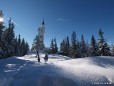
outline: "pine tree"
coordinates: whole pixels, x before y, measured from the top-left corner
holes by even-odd
[[[86,57],[87,55],[87,50],[85,41],[83,35],[81,37],[81,48],[80,46],[81,50],[81,57]]]
[[[113,57],[114,55],[114,45],[112,45],[111,53]]]
[[[35,50],[40,50],[40,47],[41,49],[39,38],[37,34],[36,37],[34,39],[33,46],[32,44],[32,49],[30,50],[37,51]],[[43,46],[42,45],[42,47],[43,47]]]
[[[25,47],[25,54],[27,54],[29,50],[29,45],[27,41],[26,40]]]
[[[65,46],[65,41],[64,38],[60,45],[60,51],[66,52],[66,47],[65,49],[66,44]]]
[[[95,39],[93,35],[92,35],[91,39],[90,50],[90,56],[97,56],[98,54],[98,46]]]
[[[18,41],[17,36],[14,41],[14,55],[17,56],[18,54]]]
[[[34,39],[31,50],[34,51],[37,49],[37,43],[38,45],[37,41],[38,37],[36,34],[36,37]]]
[[[77,57],[80,58],[81,58],[81,42],[77,40]]]
[[[91,53],[90,44],[87,40],[85,44],[86,44],[86,52],[85,56],[87,57],[91,56]]]
[[[25,55],[26,53],[25,54],[26,49],[25,51],[26,47],[25,46],[25,41],[23,37],[20,47],[21,47],[21,51],[20,52],[21,56]]]
[[[64,55],[69,56],[70,43],[69,42],[69,37],[67,35],[67,37],[63,39],[63,40],[60,44],[60,51],[64,53]]]
[[[3,48],[4,52],[4,57],[9,57],[14,55],[14,51],[15,49],[14,45],[15,39],[14,29],[14,25],[11,21],[11,18],[8,23],[9,23],[8,28],[5,29],[3,37],[4,41],[3,44],[4,42],[4,50]]]
[[[67,35],[66,44],[66,52],[69,56],[70,48],[69,37]]]
[[[54,40],[54,53],[57,53],[58,51],[57,42],[56,41],[56,37]]]
[[[9,24],[9,28],[8,26],[9,32],[9,39],[10,37],[9,41],[10,51],[10,56],[13,56],[14,54],[14,49],[15,51],[14,46],[15,36],[14,29],[14,25],[11,20],[11,19],[10,17]]]
[[[52,38],[50,46],[50,53],[53,54],[55,53],[54,44],[54,40]]]
[[[21,38],[19,33],[17,44],[18,44],[18,51],[17,55],[20,56],[21,56]]]
[[[5,48],[3,48],[4,54],[4,58],[9,56],[9,48],[10,50],[8,42],[9,38],[8,39],[9,34],[9,30],[6,28],[4,31],[3,38],[4,42],[2,43],[4,43],[3,47]]]
[[[3,53],[4,55],[3,47],[4,49],[3,45],[4,46],[3,42],[4,44],[3,35],[5,26],[3,24],[5,23],[2,21],[0,21],[0,59],[4,57]],[[0,14],[0,18],[2,19],[3,18],[3,14],[1,9]]]
[[[73,58],[77,58],[77,49],[76,38],[76,34],[74,30],[71,37],[71,41],[70,52],[70,56]]]
[[[57,41],[56,43],[56,38],[51,40],[50,49],[49,53],[54,54],[56,54],[58,52]]]
[[[105,38],[104,40],[103,34],[104,34],[100,28],[99,33],[99,39],[97,40],[99,40],[98,44],[99,48],[99,55],[104,56],[110,55],[111,53],[110,54],[110,49],[107,43],[106,42]]]

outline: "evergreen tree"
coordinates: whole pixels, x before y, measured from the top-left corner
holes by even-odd
[[[87,55],[87,50],[85,41],[83,35],[81,37],[81,48],[80,46],[81,50],[81,57],[86,57]]]
[[[104,34],[100,28],[99,33],[99,39],[97,40],[99,40],[98,44],[99,48],[99,55],[104,56],[110,55],[111,53],[110,54],[110,49],[107,43],[106,42],[105,38],[104,40],[103,34]]]
[[[5,29],[3,37],[4,41],[4,50],[3,48],[4,52],[4,56],[7,57],[13,56],[14,54],[15,47],[14,46],[15,37],[14,30],[14,25],[11,21],[11,18],[8,23],[9,23],[8,28]]]
[[[25,47],[25,54],[24,55],[28,53],[29,49],[29,45],[27,41],[26,40]]]
[[[71,41],[70,52],[70,56],[73,58],[77,58],[77,49],[76,38],[76,34],[74,30],[71,37]]]
[[[53,54],[57,53],[58,49],[56,41],[56,38],[51,40],[50,48],[50,52],[49,53]]]
[[[4,57],[3,55],[4,51],[3,50],[4,46],[3,48],[4,44],[3,45],[4,42],[3,38],[4,28],[5,28],[3,24],[5,22],[1,21],[0,22],[0,59]],[[0,18],[3,18],[3,14],[1,10],[0,13]]]
[[[53,54],[55,53],[54,44],[54,40],[52,38],[50,46],[50,53]]]
[[[66,52],[66,44],[64,38],[60,45],[60,51]]]
[[[92,35],[91,39],[90,50],[90,56],[97,56],[98,54],[98,46],[95,39],[93,35]]]
[[[85,56],[87,57],[91,56],[91,53],[90,44],[87,40],[85,44],[86,44],[86,52]]]
[[[18,41],[17,36],[14,41],[14,55],[17,56],[18,54]]]
[[[20,52],[21,56],[25,55],[26,53],[25,52],[26,50],[25,41],[23,37],[20,47],[21,47],[21,51]]]
[[[36,37],[34,39],[33,46],[32,44],[32,49],[30,50],[37,51],[35,50],[40,50],[40,46],[41,48],[39,38],[37,34]]]
[[[77,39],[77,57],[80,58],[81,58],[81,41],[80,43]]]
[[[14,46],[15,36],[14,29],[14,25],[11,20],[11,19],[10,17],[9,24],[9,28],[8,26],[9,32],[9,39],[10,37],[9,41],[10,51],[10,56],[13,56],[14,54],[14,49],[15,51]]]
[[[36,34],[36,37],[34,39],[31,50],[33,51],[37,49],[37,46],[38,42],[37,44],[38,40],[37,42],[38,36]]]
[[[67,35],[66,44],[66,52],[69,56],[70,48],[69,37]]]
[[[114,45],[112,45],[112,48],[111,53],[113,57],[114,55]]]
[[[17,55],[20,56],[21,56],[21,38],[19,33],[17,44],[18,44],[18,51]]]
[[[68,36],[64,39],[63,40],[60,45],[60,51],[63,52],[64,52],[64,54],[68,56],[69,54],[70,45],[69,41],[69,37]]]
[[[57,53],[58,51],[57,42],[56,41],[56,37],[54,40],[54,53]]]
[[[10,50],[8,42],[9,38],[8,39],[9,34],[9,30],[6,28],[4,32],[3,37],[4,43],[3,41],[4,45],[3,46],[4,58],[9,56],[9,48]]]

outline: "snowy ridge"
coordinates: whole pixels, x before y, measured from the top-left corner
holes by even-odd
[[[75,59],[65,61],[63,62],[59,62],[55,65],[59,65],[57,66],[62,67],[62,71],[66,72],[66,75],[71,78],[77,82],[77,81],[80,82],[79,85],[83,83],[83,86],[85,86],[85,84],[90,83],[96,82],[97,83],[106,83],[106,82],[110,84],[110,83],[114,83],[113,81],[114,81],[114,57],[101,57],[103,58],[99,57],[88,57],[86,58],[82,58],[74,60]]]
[[[98,86],[113,86],[114,84],[114,57],[106,56],[108,57],[90,57],[75,59],[70,59],[69,57],[58,55],[49,55],[49,59],[47,63],[44,62],[44,57],[45,55],[40,53],[41,62],[39,64],[37,61],[36,55],[34,54],[29,54],[22,57],[14,57],[6,59],[0,60],[0,86],[94,86],[95,84]]]

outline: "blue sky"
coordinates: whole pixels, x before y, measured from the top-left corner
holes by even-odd
[[[77,35],[77,38],[80,40],[82,34],[84,35],[85,39],[85,40],[89,41],[91,37],[92,33],[94,35],[97,40],[98,38],[98,32],[100,28],[104,31],[104,35],[106,39],[107,39],[109,43],[113,43],[114,41],[113,35],[114,33],[114,0],[0,0],[0,10],[3,10],[4,16],[5,25],[7,25],[8,20],[11,16],[12,18],[12,19],[15,23],[15,29],[16,35],[21,34],[21,37],[25,39],[29,44],[31,46],[33,42],[33,40],[37,34],[37,32],[38,28],[41,24],[44,17],[46,29],[45,34],[45,44],[46,46],[50,46],[50,43],[51,39],[56,37],[58,44],[59,45],[63,38],[67,36],[71,37],[72,31],[75,31]]]

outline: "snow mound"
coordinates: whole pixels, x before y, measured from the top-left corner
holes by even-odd
[[[78,82],[79,86],[81,85],[82,86],[86,86],[84,85],[90,86],[90,84],[99,83],[104,84],[104,83],[108,84],[107,83],[111,85],[112,84],[114,84],[114,57],[88,57],[84,58],[74,59],[63,61],[59,61],[55,63],[53,63],[59,67],[61,67],[61,69],[64,75],[65,74],[67,77],[71,78],[77,82]]]
[[[49,55],[48,63],[47,61],[45,64],[44,58],[45,54],[40,53],[40,63],[38,62],[36,57],[36,53],[30,53],[32,54],[28,54],[22,57],[13,57],[5,59],[0,60],[0,86],[114,86],[114,57],[107,56],[89,57],[74,59],[70,59],[69,57],[55,54],[56,55]]]

